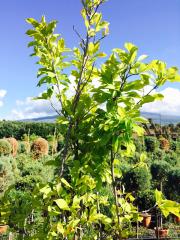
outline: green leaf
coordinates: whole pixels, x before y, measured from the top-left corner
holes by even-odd
[[[39,22],[37,21],[33,18],[27,18],[26,21],[28,23],[32,25],[34,26],[32,27],[38,27],[39,26]]]
[[[161,191],[158,191],[156,188],[155,193],[156,204],[159,205],[161,204],[163,197],[163,195]]]
[[[134,90],[139,90],[143,88],[144,86],[144,82],[141,80],[135,80],[126,84],[123,90],[129,92],[127,91]]]
[[[35,30],[29,29],[31,30],[26,31],[26,34],[30,36],[31,37],[38,33],[36,30]]]
[[[63,235],[65,231],[62,223],[60,222],[58,222],[57,225],[57,231]]]
[[[124,44],[124,47],[131,53],[137,50],[138,50],[137,46],[136,46],[133,44],[129,42],[128,42]]]
[[[135,117],[134,120],[135,122],[144,123],[149,123],[149,122],[146,118],[142,117]]]
[[[63,178],[61,178],[61,181],[66,187],[71,188],[73,187]]]
[[[144,131],[145,131],[143,127],[137,126],[139,125],[134,124],[133,127],[133,131],[137,133],[139,137],[140,136],[143,136],[144,135]]]
[[[147,158],[147,153],[146,152],[142,152],[140,156],[140,162],[145,162],[145,161]]]
[[[60,209],[65,210],[70,210],[70,209],[67,203],[64,199],[58,199],[53,201],[56,202],[57,205]]]
[[[90,55],[93,55],[99,50],[100,44],[99,42],[94,44],[95,43],[90,42],[88,47],[88,51]]]
[[[112,143],[114,152],[117,152],[119,148],[119,139],[116,135],[116,138],[114,135],[113,140],[113,142]]]
[[[140,55],[142,56],[138,57],[137,61],[141,61],[145,60],[148,56],[149,55]]]

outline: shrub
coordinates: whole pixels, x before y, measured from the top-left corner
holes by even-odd
[[[52,155],[56,153],[57,153],[58,143],[56,135],[55,134],[53,135],[49,135],[48,134],[47,139],[49,143],[49,154],[53,154]]]
[[[155,152],[155,151],[158,147],[158,142],[156,137],[152,137],[147,136],[144,140],[145,140],[146,151],[149,152]]]
[[[136,193],[140,191],[144,191],[148,189],[150,189],[151,185],[151,175],[149,169],[145,166],[139,166],[141,167],[134,168],[127,172],[125,175],[123,179],[124,184],[125,182],[125,187],[126,191],[128,191],[132,192],[132,191],[136,192]]]
[[[168,174],[171,168],[171,165],[167,162],[162,160],[160,161],[156,161],[152,163],[151,168],[151,173],[154,181],[155,187],[160,187],[160,185],[162,182],[164,186],[167,180]]]
[[[134,143],[136,147],[136,152],[141,152],[145,151],[144,141],[144,137],[138,137],[134,139]]]
[[[171,140],[170,143],[170,149],[174,151],[176,151],[177,147],[177,142],[173,140]]]
[[[15,178],[17,175],[17,169],[15,161],[12,157],[2,156],[1,155],[0,162],[0,197],[2,197],[2,196],[9,186],[15,182]]]
[[[3,155],[8,155],[11,153],[12,147],[11,149],[11,144],[5,139],[0,139],[0,156]]]
[[[160,160],[164,159],[165,155],[166,155],[165,151],[161,149],[157,149],[153,155],[152,158],[153,158],[152,161],[155,160]]]
[[[53,154],[52,155],[58,152],[57,151],[58,144],[57,140],[53,140],[55,141],[50,141],[49,144],[49,154]]]
[[[45,155],[48,155],[49,145],[48,146],[48,141],[42,138],[37,138],[39,139],[36,139],[33,143],[31,147],[31,150],[35,158],[37,158],[41,157]]]
[[[10,143],[11,147],[11,152],[12,156],[16,156],[18,148],[18,143],[16,139],[12,137],[11,138],[7,138],[7,141]]]
[[[35,187],[36,183],[44,183],[52,180],[54,176],[54,170],[55,168],[56,167],[47,165],[48,160],[49,161],[53,161],[52,157],[49,156],[43,157],[35,162],[31,155],[23,154],[19,154],[16,158],[18,168],[20,171],[20,177],[17,182],[16,185],[16,189],[23,190],[28,191],[26,190],[31,190]]]
[[[175,153],[177,152],[172,151],[170,152],[164,156],[163,160],[167,162],[172,166],[176,166],[177,165],[179,160],[180,160],[179,154]]]
[[[142,211],[146,209],[148,209],[152,207],[153,205],[154,207],[155,201],[155,197],[154,190],[147,190],[140,192],[138,195],[136,200],[139,210]]]
[[[21,142],[19,142],[18,149],[18,153],[29,153],[30,151],[30,146],[29,142],[23,141]]]
[[[166,190],[169,198],[173,200],[175,200],[179,202],[180,200],[180,188],[177,186],[180,186],[180,170],[179,168],[175,169],[173,168],[168,174],[168,178]]]
[[[165,137],[160,137],[159,140],[160,144],[160,148],[166,151],[168,151],[170,148],[170,144],[168,140],[169,139],[163,138]]]

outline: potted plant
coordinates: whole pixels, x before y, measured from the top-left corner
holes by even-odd
[[[165,227],[161,228],[163,227],[159,227],[155,228],[155,232],[156,238],[164,238],[168,236],[169,232],[169,231],[168,227],[163,226]]]
[[[8,229],[8,225],[4,224],[1,224],[0,222],[0,235],[3,234],[5,234],[6,233]]]
[[[180,216],[174,216],[174,219],[175,223],[179,224],[180,222]]]
[[[143,218],[142,223],[144,227],[149,227],[151,222],[151,215],[147,213],[143,212],[142,211],[141,215]]]

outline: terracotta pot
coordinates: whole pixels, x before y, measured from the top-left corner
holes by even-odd
[[[141,216],[143,217],[143,221],[142,222],[144,227],[149,227],[149,226],[151,222],[151,215],[149,214],[142,214]]]
[[[0,234],[3,234],[7,232],[8,226],[9,225],[0,225]]]
[[[155,229],[155,234],[157,239],[158,237],[159,235],[159,238],[164,238],[168,236],[169,230],[170,229],[157,228],[159,229]]]
[[[175,216],[175,221],[178,225],[180,222],[180,217]]]

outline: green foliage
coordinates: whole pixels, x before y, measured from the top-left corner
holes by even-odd
[[[177,149],[177,142],[173,140],[171,140],[170,143],[170,149],[174,151],[178,150]]]
[[[24,141],[20,141],[22,142],[19,142],[18,149],[18,153],[29,153],[30,151],[30,146],[29,142]]]
[[[142,211],[145,209],[149,209],[153,206],[155,205],[155,201],[154,190],[146,189],[148,190],[145,190],[139,193],[137,197],[136,201],[138,205],[139,210]]]
[[[140,152],[138,153],[145,151],[146,149],[145,148],[144,137],[137,137],[139,138],[135,138],[134,142],[136,147],[136,152]]]
[[[166,189],[166,193],[169,198],[176,201],[180,202],[180,188],[176,186],[179,186],[180,184],[180,169],[173,168],[170,172],[169,170],[168,177],[168,179]]]
[[[178,166],[176,167],[180,166],[180,158],[179,154],[175,153],[177,152],[171,151],[173,152],[166,153],[164,156],[163,160],[167,162],[172,166]]]
[[[57,129],[57,133],[58,135],[61,131],[61,127],[58,124],[54,123],[36,122],[23,122],[5,121],[0,121],[0,138],[2,138],[7,137],[5,138],[12,137],[12,136],[18,140],[23,140],[27,141],[27,139],[23,139],[23,137],[28,137],[28,134],[30,134],[30,137],[33,134],[37,136],[41,136],[41,137],[46,139],[47,136],[51,134],[52,135],[54,134],[54,130]]]
[[[16,157],[17,167],[19,171],[18,176],[16,173],[16,181],[12,183],[14,183],[14,187],[9,189],[5,192],[3,197],[0,201],[1,207],[1,219],[5,219],[6,223],[7,223],[13,228],[20,233],[18,237],[21,239],[25,228],[27,236],[33,233],[37,233],[40,235],[37,235],[38,239],[43,239],[44,235],[46,231],[42,224],[45,224],[43,214],[44,214],[44,210],[41,199],[37,198],[36,185],[42,183],[46,183],[53,180],[54,176],[55,167],[47,165],[47,162],[55,160],[53,158],[47,157],[34,161],[34,159],[29,155],[21,154]],[[11,165],[11,174],[12,172],[12,162]]]
[[[10,155],[11,153],[12,148],[10,143],[5,139],[0,139],[0,156],[3,155]]]
[[[168,162],[161,160],[160,161],[156,161],[152,163],[151,168],[151,173],[154,180],[155,187],[160,188],[160,187],[161,182],[164,186],[167,179],[168,174],[171,169],[171,166]]]
[[[20,177],[16,184],[16,188],[18,189],[25,190],[32,190],[38,182],[47,182],[52,180],[54,175],[54,167],[46,165],[47,162],[51,160],[53,160],[49,157],[43,157],[38,160],[34,161],[34,159],[30,155],[21,154],[17,156],[16,160],[18,169],[20,170]]]
[[[30,184],[31,194],[18,193],[14,196],[19,210],[21,201],[16,197],[20,194],[28,200],[23,202],[24,215],[18,210],[20,214],[18,220],[22,216],[19,223],[20,229],[34,210],[45,216],[42,221],[42,227],[28,234],[37,239],[89,239],[89,235],[93,239],[102,239],[108,236],[109,240],[126,238],[131,235],[132,223],[140,220],[137,209],[134,205],[134,197],[123,189],[121,182],[123,172],[121,159],[126,159],[134,156],[136,149],[133,139],[144,134],[143,124],[148,122],[140,114],[141,107],[146,103],[162,99],[162,95],[158,93],[153,94],[153,90],[161,86],[167,81],[173,82],[180,79],[175,67],[168,68],[164,62],[157,60],[144,63],[145,55],[138,57],[138,47],[130,43],[125,43],[123,50],[116,47],[101,65],[95,63],[107,55],[101,51],[101,40],[109,34],[108,23],[103,20],[102,14],[98,10],[104,0],[81,0],[83,7],[81,12],[85,25],[85,36],[81,36],[75,28],[75,32],[80,38],[80,46],[73,49],[67,48],[64,39],[58,34],[54,33],[58,21],[47,22],[44,15],[40,21],[30,18],[26,20],[33,27],[26,32],[32,39],[28,46],[33,48],[32,56],[38,57],[39,70],[37,74],[39,87],[43,86],[44,91],[38,99],[43,99],[51,101],[55,97],[60,104],[56,110],[59,115],[57,122],[63,138],[62,150],[52,164],[58,165],[58,175],[50,182],[38,185],[36,190]],[[146,154],[142,152],[139,162],[132,171],[132,190],[141,191],[150,188],[150,172],[145,168]],[[39,172],[27,164],[28,168],[23,174],[23,178],[32,183],[34,178],[29,172]],[[112,193],[106,196],[101,192],[103,187]],[[148,149],[150,153],[155,145],[151,140]],[[17,188],[29,188],[20,182]],[[43,133],[42,128],[40,133],[33,131],[38,137]],[[145,88],[151,89],[144,95]],[[73,88],[74,90],[70,96],[69,91]],[[14,209],[11,204],[11,214]],[[46,132],[46,136],[53,133]],[[41,180],[34,180],[35,184]],[[26,206],[27,202],[31,203]]]
[[[124,179],[125,187],[127,191],[132,191],[136,193],[138,192],[142,192],[150,189],[151,185],[151,174],[149,170],[146,166],[141,166],[136,168],[134,168],[129,171],[125,174]]]
[[[11,152],[12,156],[16,156],[18,148],[18,143],[16,139],[12,137],[8,138],[7,137],[7,141],[10,143],[11,147]]]
[[[15,178],[16,178],[18,173],[15,160],[12,157],[2,156],[0,158],[0,197],[2,197],[7,189],[8,189],[8,187],[15,183]]]
[[[157,206],[161,211],[166,218],[169,214],[172,214],[176,216],[180,217],[180,204],[176,202],[169,200],[165,199],[165,198],[162,193],[163,192],[161,192],[156,189],[155,192],[156,204]]]
[[[146,135],[145,140],[145,144],[147,153],[148,152],[155,152],[157,150],[158,146],[158,142],[156,137],[147,137]]]

